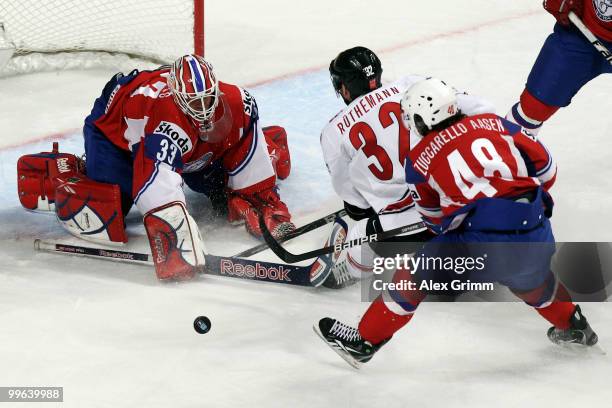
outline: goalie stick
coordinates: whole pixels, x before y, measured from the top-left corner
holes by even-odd
[[[221,256],[205,255],[206,263],[203,273],[210,275],[221,276],[258,281],[277,283],[300,286],[314,286],[311,282],[311,278],[329,272],[333,266],[324,260],[318,259],[309,265],[298,266]],[[68,244],[57,241],[35,239],[34,244],[34,249],[62,254],[75,255],[119,262],[153,266],[153,262],[150,254],[112,249]],[[317,286],[323,282],[317,282]]]
[[[291,264],[328,254],[341,251],[352,247],[361,245],[365,243],[381,241],[402,234],[426,228],[425,222],[419,222],[379,233],[375,233],[361,238],[339,244],[327,246],[314,250],[299,254],[294,254],[286,250],[271,234],[267,228],[263,217],[259,217],[259,221],[260,227],[264,238],[274,253],[284,262]]]
[[[345,209],[341,209],[324,217],[320,218],[300,227],[277,240],[277,242],[282,243],[314,230],[320,227],[333,222],[337,218],[344,217],[346,213]],[[242,258],[248,257],[265,250],[269,248],[268,242],[265,242],[256,246],[243,251],[233,256],[238,257]]]
[[[604,58],[606,60],[612,65],[612,52],[605,47],[601,42],[586,26],[582,21],[574,12],[570,12],[569,17],[570,21],[575,25],[594,47]]]

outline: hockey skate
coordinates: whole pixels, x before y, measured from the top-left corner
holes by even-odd
[[[376,345],[371,344],[360,336],[358,329],[347,325],[335,319],[325,317],[313,326],[315,333],[349,364],[354,368],[359,369],[362,363],[368,362],[373,356],[388,340]]]
[[[592,329],[584,316],[582,315],[580,307],[577,305],[570,319],[570,328],[566,329],[559,329],[553,326],[548,330],[547,335],[548,337],[553,343],[561,345],[570,344],[579,344],[587,346],[594,346],[598,340],[598,336]]]

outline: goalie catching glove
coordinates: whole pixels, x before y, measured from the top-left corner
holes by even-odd
[[[280,198],[277,192],[273,189],[269,189],[264,191],[247,195],[234,193],[230,192],[228,198],[228,221],[235,224],[245,223],[247,231],[256,237],[261,238],[262,234],[259,224],[259,214],[263,216],[266,226],[273,236],[277,239],[282,237],[295,229],[295,225],[291,221],[291,216],[285,203]]]

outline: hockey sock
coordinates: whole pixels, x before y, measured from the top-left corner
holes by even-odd
[[[511,291],[526,303],[531,306],[543,317],[559,329],[565,329],[569,328],[571,315],[574,311],[575,307],[567,290],[563,284],[557,280],[554,274],[550,272],[548,277],[544,283],[538,287],[530,291],[522,292],[515,290]]]
[[[516,103],[508,113],[506,118],[518,124],[524,128],[531,131],[533,134],[537,134],[544,121],[550,118],[559,108],[559,107],[548,105],[535,98],[526,88],[520,96],[520,102]]]
[[[543,317],[551,323],[558,329],[568,329],[570,326],[570,322],[571,316],[574,312],[576,306],[571,302],[565,302],[555,301],[548,306],[541,308],[536,308],[536,311]]]
[[[360,335],[366,340],[375,345],[380,343],[392,337],[394,333],[400,329],[411,320],[413,313],[402,315],[392,312],[385,304],[379,296],[370,306],[362,318],[358,327]]]

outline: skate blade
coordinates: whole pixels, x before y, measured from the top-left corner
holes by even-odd
[[[316,323],[313,327],[314,332],[322,339],[325,344],[343,359],[352,367],[356,369],[360,369],[362,363],[356,360],[349,354],[337,347],[335,347],[327,341],[327,340],[320,331]]]
[[[606,350],[601,347],[599,343],[592,346],[588,346],[584,344],[567,342],[556,343],[556,345],[562,349],[574,354],[583,353],[581,354],[588,353],[593,353],[605,356],[607,354]]]

